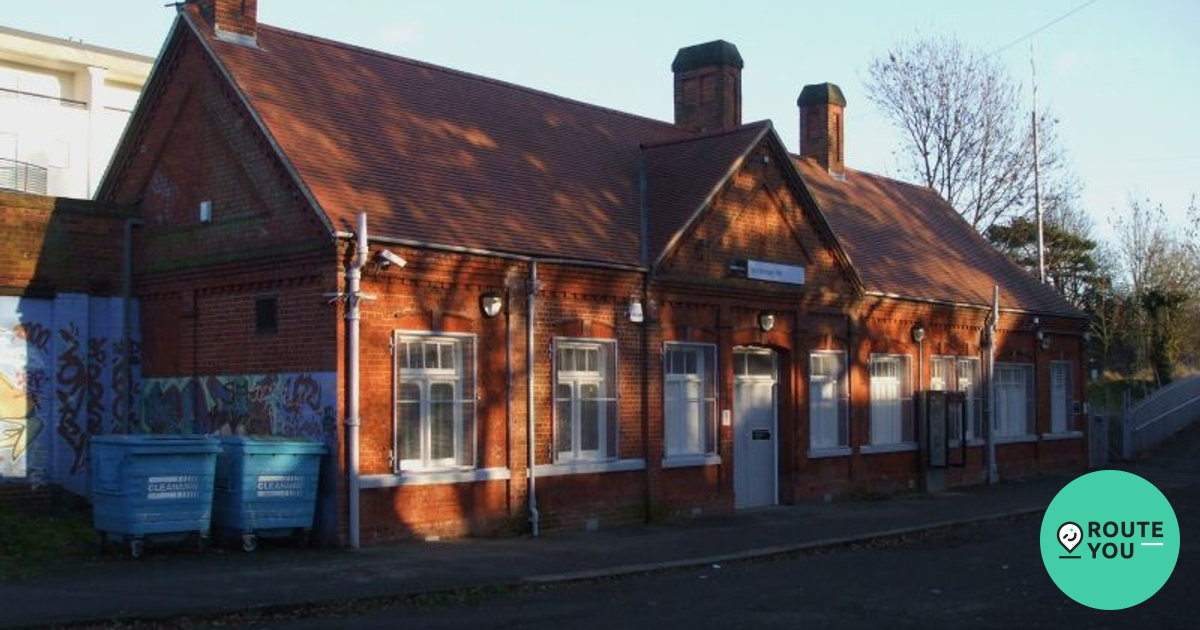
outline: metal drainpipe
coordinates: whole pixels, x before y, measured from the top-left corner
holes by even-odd
[[[925,425],[927,419],[925,405],[926,401],[923,394],[924,381],[923,358],[924,354],[923,349],[923,337],[922,340],[917,342],[918,346],[918,364],[916,389],[917,401],[917,419],[914,423],[914,437],[920,444],[924,439],[927,428]],[[922,456],[922,469],[926,459]]]
[[[347,344],[346,349],[348,360],[346,387],[348,395],[347,416],[345,420],[346,436],[348,489],[349,546],[352,550],[360,548],[360,516],[359,503],[360,481],[359,477],[360,383],[360,358],[359,345],[360,321],[359,302],[361,291],[361,269],[365,264],[368,247],[366,213],[359,213],[357,217],[356,250],[354,259],[346,273],[347,288],[346,295],[347,307],[345,317],[347,325]]]
[[[134,400],[132,370],[134,357],[132,343],[132,305],[133,247],[132,243],[133,227],[144,225],[142,219],[125,219],[124,224],[124,231],[122,281],[122,317],[121,328],[124,359],[123,372],[120,376],[124,387],[124,410],[123,433],[130,433],[133,418]]]
[[[984,434],[986,443],[985,450],[988,484],[993,485],[998,482],[998,472],[996,460],[994,428],[996,409],[995,365],[995,348],[998,341],[998,328],[1000,292],[997,284],[993,292],[993,302],[989,325],[988,366],[988,411]]]
[[[507,439],[505,446],[506,460],[509,469],[511,470],[513,466],[512,441],[514,432],[512,410],[513,363],[512,346],[513,337],[510,300],[511,292],[508,288],[508,277],[506,272],[505,281],[505,289],[503,295],[503,303],[505,327],[505,428]],[[512,509],[512,502],[514,485],[510,484],[506,497],[506,501],[510,514]]]
[[[535,466],[536,462],[535,433],[535,321],[536,295],[538,288],[538,272],[537,261],[530,261],[530,272],[528,294],[526,344],[527,392],[527,441],[528,453],[527,458],[529,515],[533,538],[540,537],[540,518],[537,506]]]

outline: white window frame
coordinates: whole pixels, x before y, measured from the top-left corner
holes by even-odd
[[[439,333],[406,330],[393,332],[393,469],[399,473],[473,470],[476,466],[475,457],[477,435],[476,430],[477,350],[475,334]],[[453,394],[453,456],[444,458],[432,458],[432,389],[440,385],[451,385]],[[442,355],[439,349],[439,366],[432,368],[422,367],[418,368],[404,367],[405,352],[410,352],[412,343],[450,345],[452,366],[448,368],[441,365]],[[403,435],[402,404],[418,403],[420,421],[419,458],[405,458],[402,451]],[[405,383],[416,383],[419,397],[415,400],[403,399],[402,389]],[[464,352],[470,344],[471,365],[465,365]]]
[[[871,353],[869,363],[870,401],[870,446],[877,447],[901,446],[906,447],[916,446],[915,419],[912,402],[912,356],[903,354],[895,354]],[[885,398],[879,396],[884,385],[883,378],[875,376],[876,364],[897,363],[896,378],[900,381],[896,384],[897,396]]]
[[[1050,361],[1049,366],[1049,379],[1050,413],[1051,417],[1050,434],[1055,435],[1062,435],[1074,432],[1072,425],[1073,363],[1069,361]],[[1061,401],[1055,394],[1055,373],[1058,368],[1065,371]]]
[[[615,381],[619,381],[617,345],[615,340],[583,338],[555,337],[552,346],[552,362],[553,438],[552,446],[557,463],[571,462],[612,461],[619,458],[618,443],[619,431],[618,382],[609,383],[607,377],[611,373]],[[597,430],[599,434],[596,449],[582,449],[582,388],[589,385],[598,386]],[[560,370],[560,350],[597,350],[597,370]],[[560,427],[565,423],[559,418],[560,404],[564,400],[569,401],[571,417],[566,424],[571,430],[571,450],[559,450]],[[569,399],[560,398],[559,389],[561,385],[570,385],[571,395]],[[612,445],[609,439],[609,421],[618,425],[614,427]],[[612,361],[611,370],[608,361]]]
[[[982,398],[979,394],[982,380],[982,361],[977,357],[959,356],[955,362],[957,391],[964,393],[964,411],[966,415],[967,435],[968,442],[975,441],[980,443],[983,439]],[[971,378],[968,385],[964,383],[962,367],[963,363],[971,365]]]
[[[950,391],[964,393],[964,413],[966,417],[967,442],[982,442],[981,400],[977,393],[980,383],[980,358],[957,355],[932,355],[931,362],[929,391]],[[949,370],[947,374],[942,375],[942,383],[935,381],[935,372],[939,362],[949,362]],[[959,444],[958,426],[952,426],[950,440],[951,444]],[[970,378],[964,379],[963,364],[970,364]]]
[[[669,468],[675,462],[715,455],[717,451],[717,391],[718,361],[717,345],[708,343],[678,342],[663,342],[663,406],[664,462]],[[699,424],[694,429],[699,441],[698,447],[690,448],[686,444],[679,448],[673,448],[679,437],[673,433],[673,428],[684,431],[688,409],[696,406],[695,421]],[[695,373],[674,372],[671,365],[673,353],[686,353],[695,355],[697,369]],[[679,395],[675,401],[670,401],[671,384],[678,384]],[[699,395],[695,399],[686,394],[689,385],[696,386]],[[675,419],[670,416],[672,408],[684,414],[685,419]],[[711,358],[709,366],[705,360],[706,356]]]
[[[994,382],[996,414],[993,423],[993,430],[1000,441],[1035,437],[1036,421],[1036,384],[1034,380],[1034,365],[1030,363],[1004,363],[996,362],[995,367]]]
[[[840,350],[816,350],[809,353],[809,369],[809,457],[849,453],[849,410],[846,353]],[[818,357],[831,357],[835,360],[836,372],[832,376],[818,373],[816,366]],[[821,392],[827,392],[831,383],[834,391],[832,405],[832,422],[821,416],[830,414],[829,404]],[[818,428],[824,425],[830,425],[825,429],[832,434],[832,439]]]

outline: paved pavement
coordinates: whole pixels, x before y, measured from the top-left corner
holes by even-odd
[[[882,501],[792,506],[629,529],[549,536],[541,539],[476,539],[377,546],[355,552],[263,546],[254,554],[227,552],[200,556],[188,553],[149,553],[139,561],[109,557],[83,563],[62,574],[0,585],[0,627],[19,627],[111,619],[149,619],[182,615],[207,616],[249,609],[275,609],[368,600],[452,590],[558,582],[736,561],[911,532],[1040,511],[1071,478],[1053,477],[925,497],[908,497]],[[1136,471],[1157,483],[1189,484],[1190,478],[1177,472],[1181,462],[1193,466],[1200,449],[1190,447],[1165,464],[1149,464]]]

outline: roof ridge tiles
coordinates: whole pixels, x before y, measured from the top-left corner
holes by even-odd
[[[903,180],[895,177],[848,167],[844,167],[847,174],[856,174],[871,178],[884,180],[929,193],[938,194],[931,187],[924,185]],[[815,161],[805,156],[793,153],[788,154],[795,160],[800,160]]]
[[[268,30],[276,34],[343,49],[352,52],[407,64],[412,66],[441,72],[480,82],[515,90],[621,116],[659,125],[666,129],[682,132],[688,132],[686,128],[663,120],[595,104],[539,89],[474,73],[361,46],[327,38],[260,23],[259,30]]]
[[[641,148],[646,149],[651,149],[710,139],[752,130],[757,131],[761,131],[764,127],[768,128],[772,128],[774,123],[769,119],[763,119],[763,120],[745,123],[738,127],[731,129],[726,129],[709,132],[700,133],[694,136],[668,140],[659,141],[641,144]]]

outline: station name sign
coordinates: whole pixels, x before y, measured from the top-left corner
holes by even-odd
[[[744,260],[734,264],[731,268],[732,271],[749,279],[795,285],[805,285],[805,267],[754,260]]]

